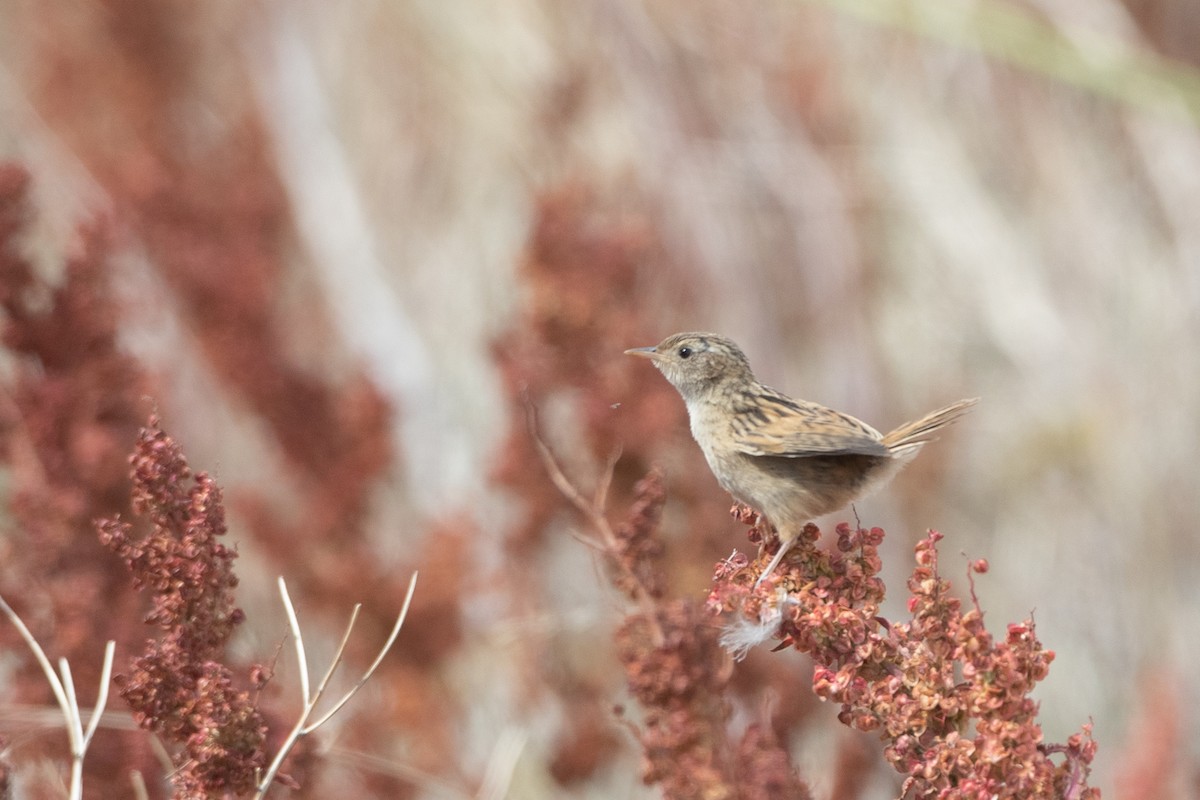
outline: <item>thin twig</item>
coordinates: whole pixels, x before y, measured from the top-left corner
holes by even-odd
[[[578,542],[602,554],[607,554],[609,551],[605,544],[597,541],[593,538],[586,535],[574,528],[567,528],[565,533]]]
[[[622,448],[618,445],[610,454],[606,462],[604,471],[597,485],[593,502],[594,507],[602,514],[606,512],[608,492],[612,482],[616,464],[622,455]]]
[[[526,730],[516,730],[511,726],[502,731],[492,750],[476,800],[503,800],[508,794],[516,764],[529,737]]]
[[[72,756],[78,756],[78,747],[82,742],[83,735],[82,718],[79,709],[73,678],[68,661],[60,656],[59,663],[59,671],[67,700],[67,706],[64,712],[67,717],[68,728],[71,734]]]
[[[87,749],[103,715],[103,710],[106,706],[110,683],[113,660],[115,653],[115,642],[110,640],[106,646],[97,699],[91,713],[87,729],[84,734],[83,745],[83,751]]]
[[[131,771],[130,776],[131,784],[133,789],[135,800],[149,800],[149,795],[145,781],[140,771],[135,769]]]
[[[288,616],[289,624],[296,646],[304,696],[301,714],[280,748],[257,787],[255,799],[261,800],[275,779],[284,761],[299,739],[313,732],[327,721],[351,699],[372,676],[394,643],[409,611],[417,582],[417,573],[413,572],[403,605],[391,633],[374,661],[354,686],[339,699],[329,711],[313,722],[309,721],[342,660],[348,641],[361,609],[361,605],[356,605],[331,664],[313,693],[308,678],[308,661],[303,648],[301,630],[295,610],[282,577],[278,581],[281,596]]]
[[[969,588],[969,594],[974,608],[982,617],[983,613],[976,591],[973,563],[968,558],[967,567],[967,577]],[[965,551],[963,554],[966,557]]]
[[[22,637],[30,648],[42,669],[63,712],[69,725],[70,715],[66,696],[61,682],[53,667],[41,647],[21,619],[6,601],[0,595],[0,608],[18,630]]]
[[[606,519],[597,514],[592,504],[588,502],[564,474],[548,447],[534,428],[534,442],[541,459],[546,467],[552,481],[566,499],[570,502],[587,518],[594,524],[602,535],[611,532]]]
[[[12,705],[0,709],[0,727],[17,724],[42,728],[56,727],[62,723],[61,709],[50,706],[32,706]],[[103,727],[107,730],[132,731],[141,730],[128,712],[106,710],[98,716],[99,721],[96,727]],[[81,714],[95,714],[95,707],[80,707]]]
[[[68,793],[69,800],[80,800],[82,796],[82,766],[90,742],[102,716],[107,697],[116,642],[106,642],[100,685],[96,704],[91,711],[91,715],[85,733],[69,664],[64,657],[59,660],[60,677],[55,672],[45,652],[24,623],[7,602],[0,595],[0,608],[16,628],[35,656],[55,695],[65,720],[72,758],[70,783]]]
[[[618,555],[620,551],[619,541],[604,512],[608,489],[620,451],[616,451],[607,461],[601,484],[594,494],[593,501],[589,502],[565,474],[539,432],[535,406],[526,398],[527,423],[537,451],[550,478],[562,495],[578,509],[589,521],[600,536],[603,546],[595,548],[603,551],[624,575],[632,589],[637,603],[641,606],[643,615],[650,627],[652,639],[658,648],[666,641],[659,621],[655,601],[636,574]]]
[[[299,675],[303,700],[306,704],[310,696],[310,682],[307,658],[303,642],[303,636],[294,607],[289,596],[284,579],[280,576],[277,582],[288,619],[289,627],[292,633],[299,666]]]
[[[328,749],[327,755],[341,765],[392,777],[422,789],[422,796],[437,797],[448,797],[454,800],[473,800],[474,796],[470,791],[441,777],[404,763],[361,751],[337,746]]]
[[[328,713],[315,723],[312,728],[319,726],[349,701],[354,694],[367,682],[380,665],[396,639],[402,627],[410,608],[416,585],[417,573],[414,572],[409,585],[403,606],[395,624],[388,638],[374,661],[359,680]]]
[[[354,606],[340,641],[325,673],[312,696],[312,702],[314,706],[317,700],[324,695],[337,669],[343,661],[349,640],[362,608],[362,604],[360,603]],[[337,710],[336,706],[331,712],[316,722],[306,727],[304,734],[316,728]]]

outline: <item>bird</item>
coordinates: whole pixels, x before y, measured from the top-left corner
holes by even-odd
[[[794,399],[759,382],[741,348],[730,339],[714,333],[684,332],[673,334],[655,346],[628,349],[625,354],[649,359],[679,393],[687,406],[691,431],[718,483],[740,503],[756,509],[775,527],[781,545],[755,585],[759,585],[775,570],[810,520],[843,508],[884,485],[942,429],[972,409],[980,398],[962,399],[884,434],[850,415],[810,401]]]

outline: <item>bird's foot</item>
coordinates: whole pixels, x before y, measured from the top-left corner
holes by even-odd
[[[793,539],[785,542],[781,540],[779,548],[758,579],[755,584],[756,589],[763,584],[766,579],[772,574],[779,565],[784,557],[789,551],[796,540]]]

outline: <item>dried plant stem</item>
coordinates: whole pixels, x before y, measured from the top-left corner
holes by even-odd
[[[59,660],[60,679],[42,648],[22,620],[4,599],[0,596],[0,608],[17,629],[30,648],[42,669],[53,691],[65,718],[71,751],[71,776],[68,796],[70,800],[82,800],[82,768],[87,749],[98,725],[106,705],[116,642],[110,640],[106,644],[97,699],[85,731],[69,665],[65,658]]]
[[[61,712],[48,706],[35,706],[9,705],[0,710],[0,726],[19,725],[42,727],[53,727],[61,717]],[[107,710],[102,713],[98,728],[123,731],[136,731],[141,730],[128,712]],[[81,716],[86,713],[96,713],[93,708],[80,706]]]
[[[424,796],[435,798],[453,798],[453,800],[477,800],[477,795],[441,776],[434,775],[407,764],[360,751],[333,745],[325,751],[327,757],[335,758],[340,765],[353,767],[366,771],[372,771],[381,775],[393,777],[418,787]]]
[[[361,604],[356,604],[333,659],[315,690],[311,689],[308,660],[297,615],[282,577],[277,581],[295,643],[303,698],[303,709],[297,722],[288,735],[257,787],[255,799],[263,798],[276,777],[286,757],[301,738],[315,731],[343,707],[372,676],[394,643],[409,611],[417,580],[415,571],[409,584],[404,603],[391,632],[376,658],[355,684],[322,716],[312,719],[317,705],[323,696],[344,655],[348,641],[361,609]]]
[[[491,753],[480,788],[475,796],[476,800],[503,800],[508,794],[515,767],[528,739],[527,731],[510,726],[501,732]]]
[[[656,603],[637,575],[615,556],[619,551],[619,541],[605,514],[605,506],[615,464],[620,454],[618,450],[610,456],[593,498],[589,501],[564,473],[548,446],[541,437],[536,425],[536,412],[532,404],[527,404],[529,429],[538,453],[552,481],[561,493],[588,521],[601,537],[599,542],[581,535],[574,537],[591,547],[609,555],[613,564],[625,574],[651,631],[655,646],[662,646],[665,640],[658,618]]]
[[[928,0],[885,2],[881,0],[817,0],[822,3],[864,21],[908,31],[927,38],[982,53],[990,57],[1122,103],[1193,123],[1200,119],[1200,81],[1193,68],[1141,47],[1082,28],[1062,30],[1036,13],[1000,0],[973,4],[969,13],[954,14],[944,3]]]
[[[149,793],[144,778],[139,770],[132,770],[130,774],[130,778],[135,800],[149,800]]]

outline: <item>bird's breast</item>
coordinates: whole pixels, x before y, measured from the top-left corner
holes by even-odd
[[[741,502],[752,503],[755,495],[750,486],[744,485],[746,456],[737,450],[729,412],[719,406],[709,403],[697,402],[688,404],[690,428],[694,439],[700,447],[711,470],[721,486]]]

